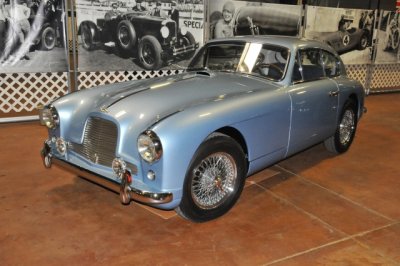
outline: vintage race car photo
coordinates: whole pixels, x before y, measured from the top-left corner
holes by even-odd
[[[31,50],[42,50],[47,51],[51,50],[58,45],[59,46],[63,46],[63,37],[64,33],[63,26],[63,17],[62,2],[58,0],[43,1],[41,0],[34,0],[30,2],[30,16],[28,20],[30,25],[29,33],[27,37],[29,43],[28,48]],[[21,43],[20,36],[18,35],[19,29],[17,25],[9,20],[7,20],[5,25],[7,33],[4,41],[10,52],[19,49],[20,46],[25,45]],[[9,5],[5,5],[9,9]]]
[[[390,20],[387,31],[386,37],[384,41],[384,50],[387,51],[394,51],[396,52],[399,46],[400,42],[400,38],[399,21],[399,14],[395,13],[394,18]]]
[[[97,19],[96,23],[89,20],[84,21],[80,24],[79,33],[81,37],[83,48],[90,51],[96,49],[99,45],[112,42],[123,56],[130,56],[137,55],[140,64],[144,69],[151,70],[158,69],[167,64],[191,58],[194,54],[199,45],[195,40],[194,36],[184,28],[179,28],[173,20],[150,15],[143,12],[135,12],[130,12],[110,16],[106,14],[105,18]]]
[[[364,50],[368,47],[369,37],[370,39],[368,30],[355,28],[354,27],[345,30],[341,30],[334,32],[321,32],[317,33],[313,36],[309,36],[310,38],[319,40],[324,42],[333,47],[337,53],[342,54],[356,49],[360,50]]]
[[[246,6],[239,8],[234,18],[235,23],[234,30],[234,35],[276,35],[295,36],[299,34],[300,20],[300,14],[293,13],[291,10],[279,9],[274,9],[269,6]]]
[[[291,10],[268,6],[242,6],[235,11],[232,19],[233,23],[233,36],[252,35],[273,35],[296,36],[299,34],[300,22],[300,12],[295,13],[298,9]],[[216,38],[215,27],[218,20],[222,19],[223,16],[221,11],[214,11],[210,17],[211,24],[210,27],[210,34],[211,38]]]
[[[202,222],[217,218],[230,210],[238,199],[243,189],[246,177],[292,155],[319,143],[323,142],[329,151],[339,154],[347,151],[353,141],[359,121],[364,111],[364,89],[360,83],[347,77],[345,67],[338,55],[330,46],[319,42],[291,37],[252,36],[214,40],[209,42],[198,51],[186,72],[172,76],[125,82],[78,91],[57,99],[40,110],[40,120],[48,129],[48,137],[42,150],[43,164],[49,168],[54,164],[66,168],[80,176],[120,193],[120,201],[126,205],[132,200],[158,208],[168,210],[174,209],[184,218],[197,222]]]

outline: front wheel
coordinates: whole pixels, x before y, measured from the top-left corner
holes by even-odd
[[[189,220],[196,222],[203,222],[217,218],[229,211],[238,199],[243,189],[246,175],[246,165],[244,152],[239,144],[231,138],[223,134],[215,133],[210,136],[198,149],[193,158],[185,178],[182,201],[177,209],[178,214]]]
[[[41,50],[45,50],[47,51],[51,50],[55,47],[56,41],[56,33],[53,27],[46,27],[43,31],[41,35],[41,40],[40,44]]]
[[[141,40],[139,44],[139,50],[138,52],[140,61],[143,66],[146,70],[155,70],[159,69],[162,65],[162,61],[161,56],[162,48],[160,43],[155,37],[150,35],[145,35]]]
[[[85,50],[90,51],[94,50],[96,46],[95,47],[94,39],[94,35],[95,33],[89,24],[85,22],[84,21],[81,25],[81,34],[82,46]]]
[[[341,114],[339,122],[335,134],[324,142],[326,149],[329,151],[337,154],[346,152],[349,148],[354,138],[357,126],[357,117],[356,112],[357,108],[354,100],[349,99],[344,105]]]

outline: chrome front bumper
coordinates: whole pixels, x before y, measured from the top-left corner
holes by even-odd
[[[102,186],[120,194],[121,202],[127,204],[132,200],[140,202],[146,204],[162,204],[171,202],[173,199],[173,194],[168,192],[158,193],[140,190],[130,187],[124,178],[122,179],[120,184],[114,181],[92,172],[88,170],[78,166],[69,163],[52,155],[51,148],[47,142],[45,142],[41,154],[43,162],[46,168],[50,168],[53,164],[58,166],[71,172],[83,178],[91,181]]]

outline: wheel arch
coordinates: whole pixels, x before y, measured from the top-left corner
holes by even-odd
[[[355,110],[357,113],[357,121],[358,121],[361,115],[360,112],[362,112],[362,110],[360,110],[359,105],[359,101],[357,95],[354,93],[353,93],[349,95],[348,99],[352,100],[354,102],[355,106]]]
[[[224,134],[230,137],[236,141],[241,147],[246,157],[247,169],[249,165],[248,156],[248,149],[247,144],[243,135],[240,131],[235,128],[227,126],[225,127],[223,127],[215,131],[216,132]]]

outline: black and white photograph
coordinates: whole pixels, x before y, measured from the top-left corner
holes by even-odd
[[[372,57],[374,38],[374,30],[375,12],[372,10],[349,9],[309,6],[306,7],[306,16],[305,37],[318,40],[326,43],[332,46],[340,55],[345,64],[363,64],[371,62]]]
[[[64,1],[60,0],[0,0],[0,73],[31,72],[65,72],[68,70],[67,53],[65,42],[66,39]]]
[[[376,57],[374,62],[381,63],[396,63],[400,62],[400,54],[399,50],[400,38],[400,13],[392,11],[382,11],[381,19],[379,24],[378,31],[378,45]]]
[[[210,1],[209,6],[209,19],[210,23],[209,36],[210,39],[236,36],[241,35],[275,35],[300,36],[300,31],[302,8],[300,5],[285,5],[279,4],[244,1],[233,1],[227,0],[225,1]]]
[[[171,69],[185,69],[196,51],[203,43],[204,7],[203,0],[184,1],[172,0],[127,0],[113,1],[77,0],[77,21],[79,38],[78,53],[78,67],[79,71],[124,70],[148,70]]]

